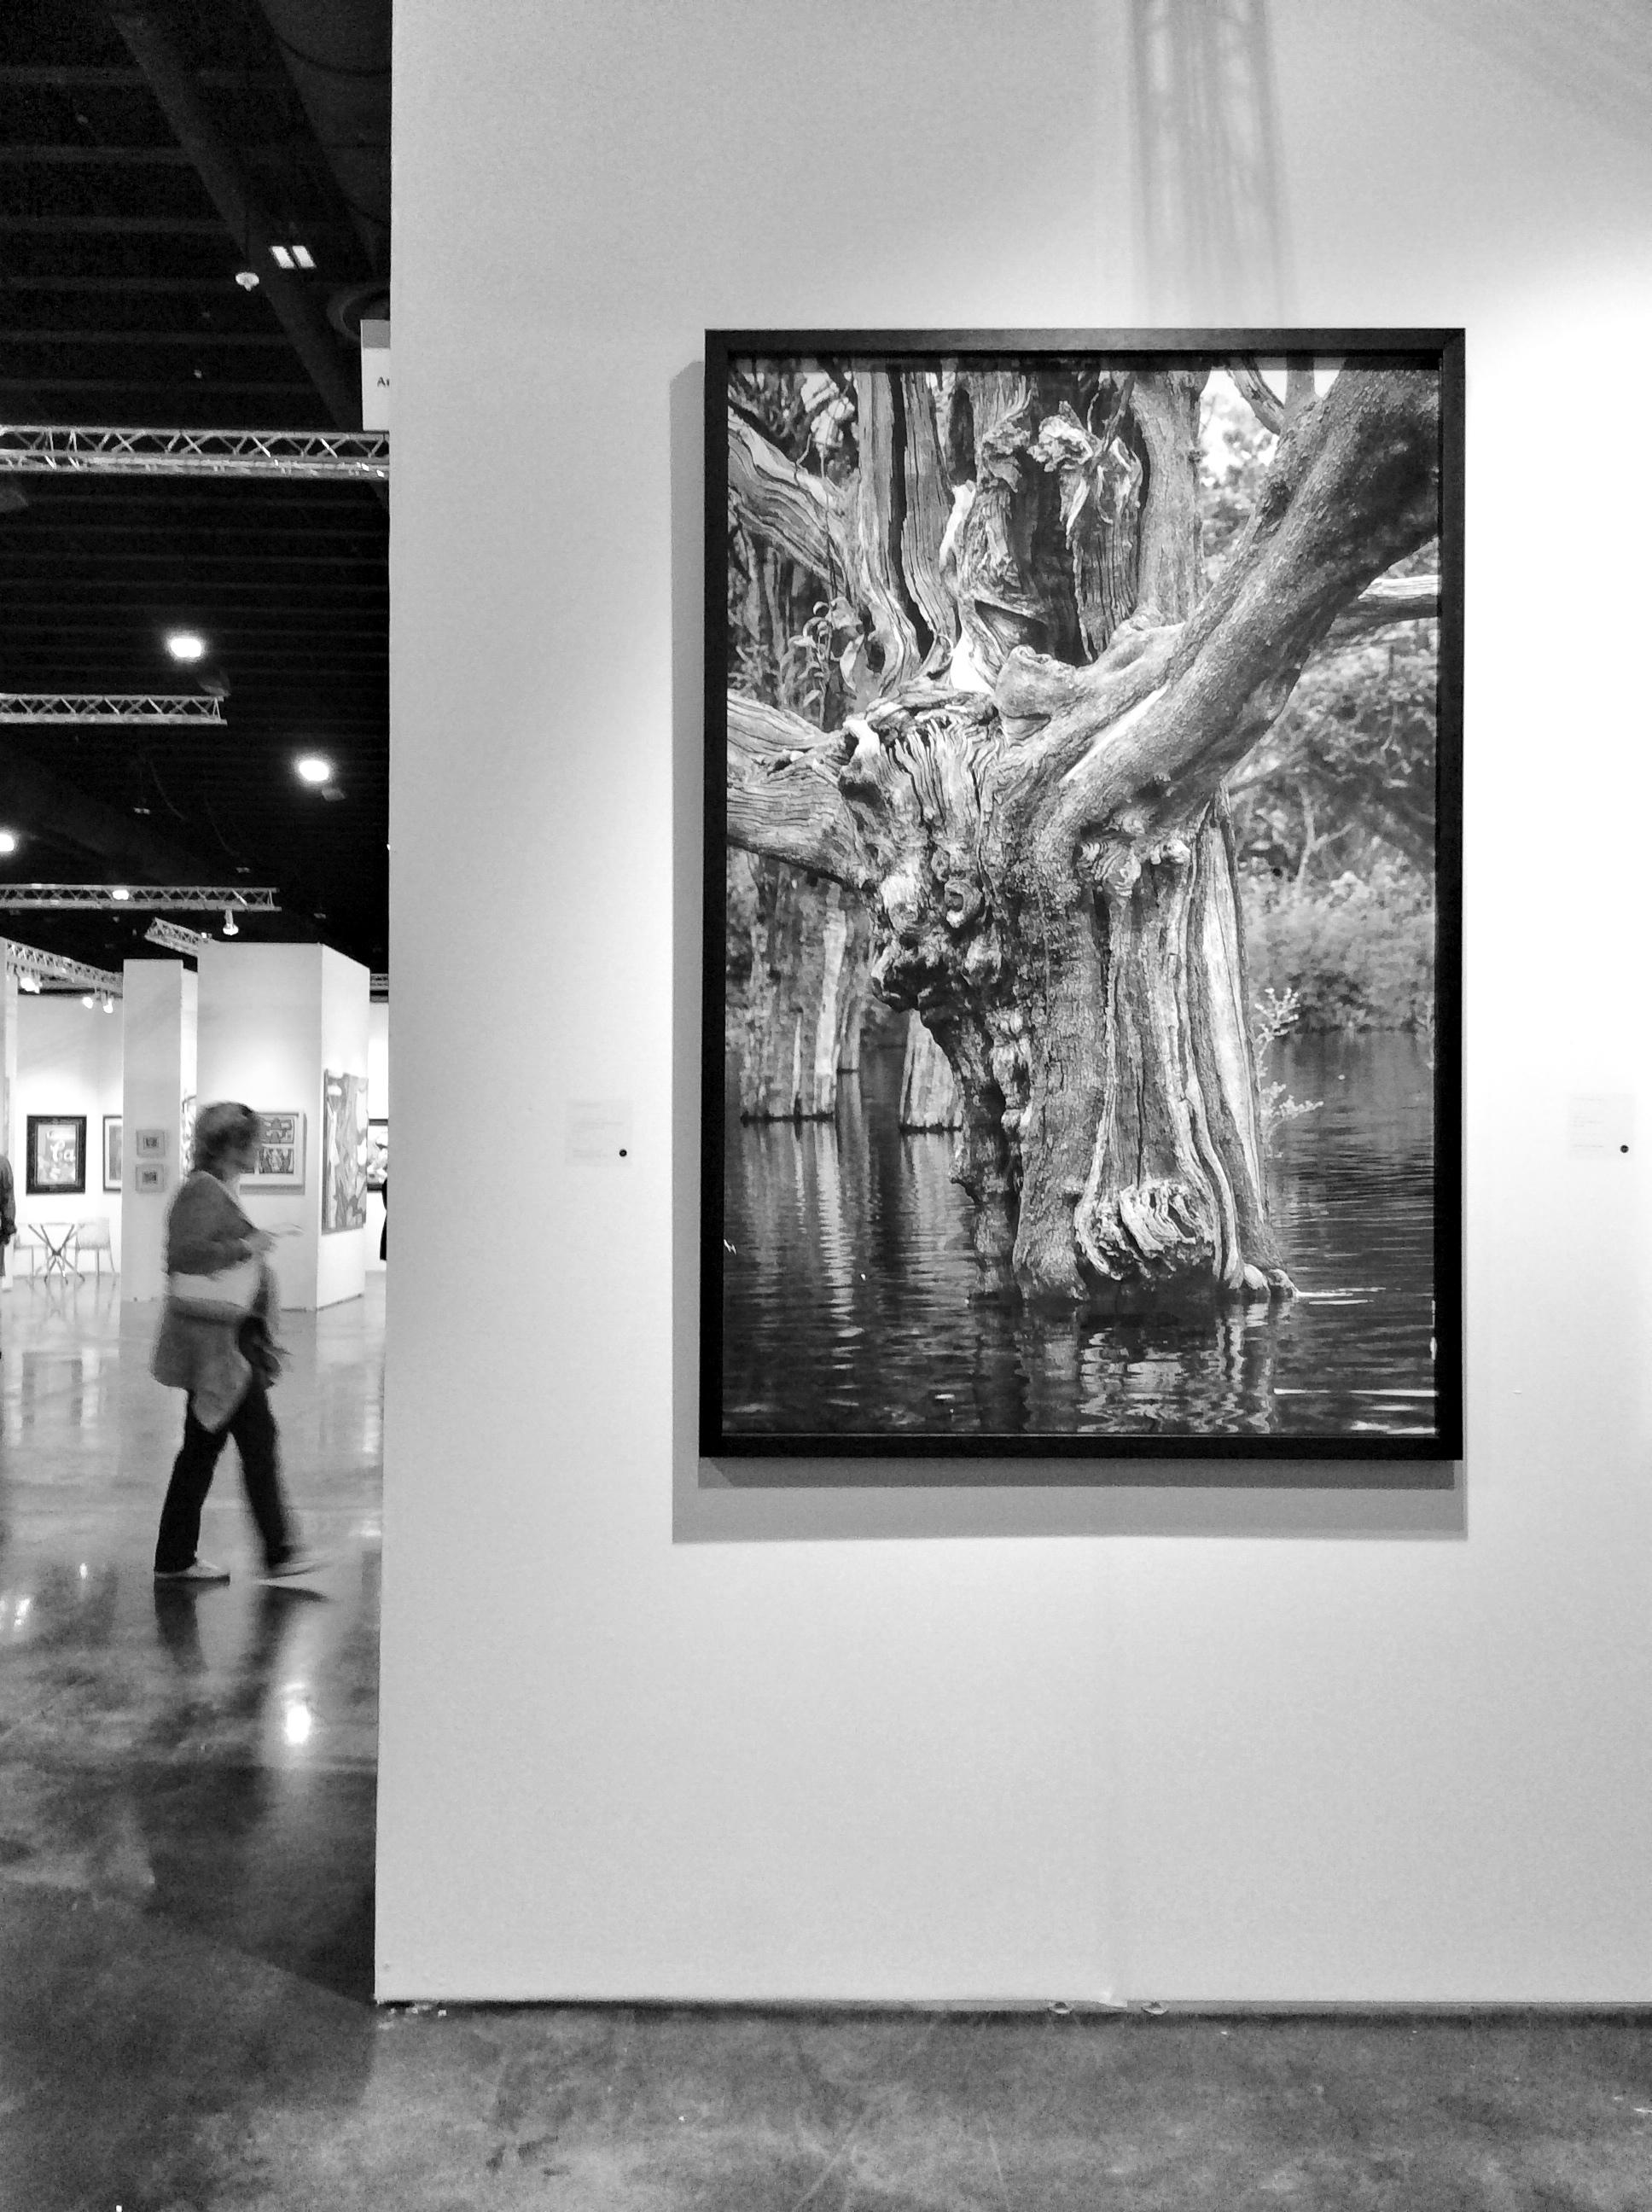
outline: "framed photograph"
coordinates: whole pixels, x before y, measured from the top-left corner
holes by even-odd
[[[167,1170],[164,1160],[135,1160],[134,1173],[134,1188],[139,1194],[154,1194],[164,1192],[167,1187]]]
[[[321,1232],[325,1235],[358,1230],[365,1226],[368,1140],[366,1078],[358,1074],[324,1071]]]
[[[1461,1445],[1459,969],[1464,378],[1460,331],[1229,331],[1204,333],[710,333],[707,354],[707,646],[701,1450],[743,1486],[825,1480],[892,1480],[859,1461],[950,1460],[904,1479],[1449,1486]],[[1075,1462],[1052,1472],[971,1470],[981,1460]]]
[[[367,1180],[368,1189],[382,1189],[388,1177],[388,1119],[377,1117],[367,1120],[368,1138]]]
[[[26,1125],[26,1193],[32,1194],[83,1194],[86,1187],[86,1148],[87,1115],[29,1115]]]
[[[298,1110],[260,1114],[256,1168],[242,1176],[242,1188],[301,1192],[305,1187],[306,1115]]]
[[[102,1121],[103,1139],[103,1188],[106,1192],[118,1192],[123,1188],[123,1117],[119,1115],[105,1115]]]
[[[168,1148],[167,1133],[163,1127],[138,1127],[134,1133],[134,1157],[140,1160],[166,1159]]]

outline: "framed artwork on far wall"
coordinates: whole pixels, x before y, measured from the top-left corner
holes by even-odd
[[[86,1186],[86,1150],[87,1115],[30,1115],[27,1118],[26,1192],[31,1194],[83,1194]]]
[[[365,1226],[368,1139],[366,1078],[360,1074],[324,1071],[322,1148],[321,1233],[326,1235],[361,1229]]]
[[[273,1191],[302,1192],[306,1178],[306,1116],[301,1111],[288,1110],[259,1114],[259,1130],[256,1166],[241,1176],[242,1188]]]
[[[103,1116],[103,1188],[106,1192],[118,1192],[123,1188],[123,1116],[116,1115]]]
[[[706,1486],[1157,1484],[1450,1489],[1462,1443],[1460,937],[1464,351],[1461,331],[1235,329],[1194,332],[709,332],[706,347],[705,843],[700,1443]]]

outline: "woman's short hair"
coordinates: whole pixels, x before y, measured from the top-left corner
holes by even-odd
[[[252,1108],[238,1102],[221,1101],[210,1103],[198,1110],[195,1127],[193,1167],[213,1173],[228,1158],[245,1152],[256,1143],[260,1118]]]

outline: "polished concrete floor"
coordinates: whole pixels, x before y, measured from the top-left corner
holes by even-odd
[[[149,1572],[154,1522],[180,1412],[145,1370],[152,1313],[121,1310],[110,1285],[18,1285],[0,1304],[0,2212],[229,2212],[229,2209],[556,2207],[572,2212],[1090,2212],[1090,2208],[1325,2208],[1325,2212],[1652,2212],[1652,2027],[1641,2019],[1217,2019],[776,2012],[602,2007],[374,2008],[370,1999],[383,1278],[361,1302],[285,1322],[295,1360],[277,1395],[290,1492],[330,1566],[309,1588],[262,1588],[228,1459],[209,1506],[203,1548],[237,1570],[228,1589],[157,1591]]]

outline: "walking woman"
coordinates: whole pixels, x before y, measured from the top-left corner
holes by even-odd
[[[278,1468],[278,1437],[267,1393],[281,1366],[273,1330],[279,1304],[276,1280],[264,1258],[275,1240],[250,1220],[239,1205],[239,1179],[256,1164],[258,1118],[246,1104],[220,1101],[201,1109],[195,1127],[195,1166],[173,1200],[167,1230],[167,1297],[151,1365],[157,1380],[187,1393],[184,1435],[163,1505],[155,1559],[156,1581],[191,1583],[227,1582],[229,1571],[201,1558],[197,1551],[201,1513],[225,1439],[233,1437],[239,1454],[246,1497],[262,1546],[266,1577],[288,1577],[313,1571],[318,1563],[298,1549],[282,1492]]]

